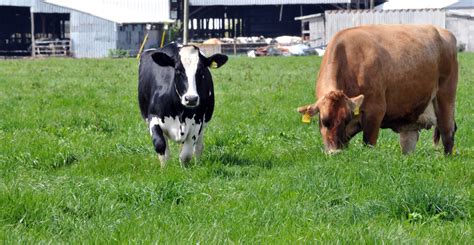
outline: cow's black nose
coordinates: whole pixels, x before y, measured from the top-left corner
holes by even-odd
[[[199,97],[194,95],[187,95],[186,94],[185,99],[189,105],[196,105],[198,101]]]

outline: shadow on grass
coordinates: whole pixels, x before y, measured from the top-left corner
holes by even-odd
[[[264,156],[255,157],[253,156],[246,156],[240,155],[236,153],[230,152],[218,152],[212,151],[214,152],[208,152],[206,157],[205,161],[212,164],[215,163],[219,163],[225,166],[256,166],[264,168],[269,169],[273,168],[274,164],[271,158]]]

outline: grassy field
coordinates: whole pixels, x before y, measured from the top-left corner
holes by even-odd
[[[178,145],[172,145],[172,156],[167,168],[162,170],[153,149],[147,127],[140,117],[137,102],[137,63],[135,59],[98,60],[76,59],[20,60],[0,61],[0,240],[4,243],[70,242],[79,243],[130,242],[215,243],[226,242],[269,243],[320,242],[401,243],[473,243],[474,131],[474,54],[460,54],[460,78],[458,90],[456,119],[459,127],[456,137],[456,155],[446,157],[431,145],[431,131],[423,131],[415,153],[408,156],[401,155],[397,135],[389,130],[382,131],[377,148],[364,148],[360,135],[353,139],[348,150],[331,157],[324,155],[316,122],[303,125],[295,107],[314,101],[314,83],[320,62],[318,57],[231,58],[227,65],[213,72],[216,92],[216,110],[205,136],[205,150],[202,159],[185,170],[178,163]]]

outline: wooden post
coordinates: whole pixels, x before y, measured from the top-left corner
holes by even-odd
[[[35,57],[35,37],[34,20],[34,13],[32,12],[32,8],[30,8],[31,30],[31,53],[32,57]]]
[[[370,0],[370,9],[374,9],[374,0]]]

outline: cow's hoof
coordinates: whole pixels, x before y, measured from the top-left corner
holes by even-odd
[[[159,155],[158,153],[158,158],[160,162],[161,168],[165,168],[166,166],[167,159],[166,155]]]

